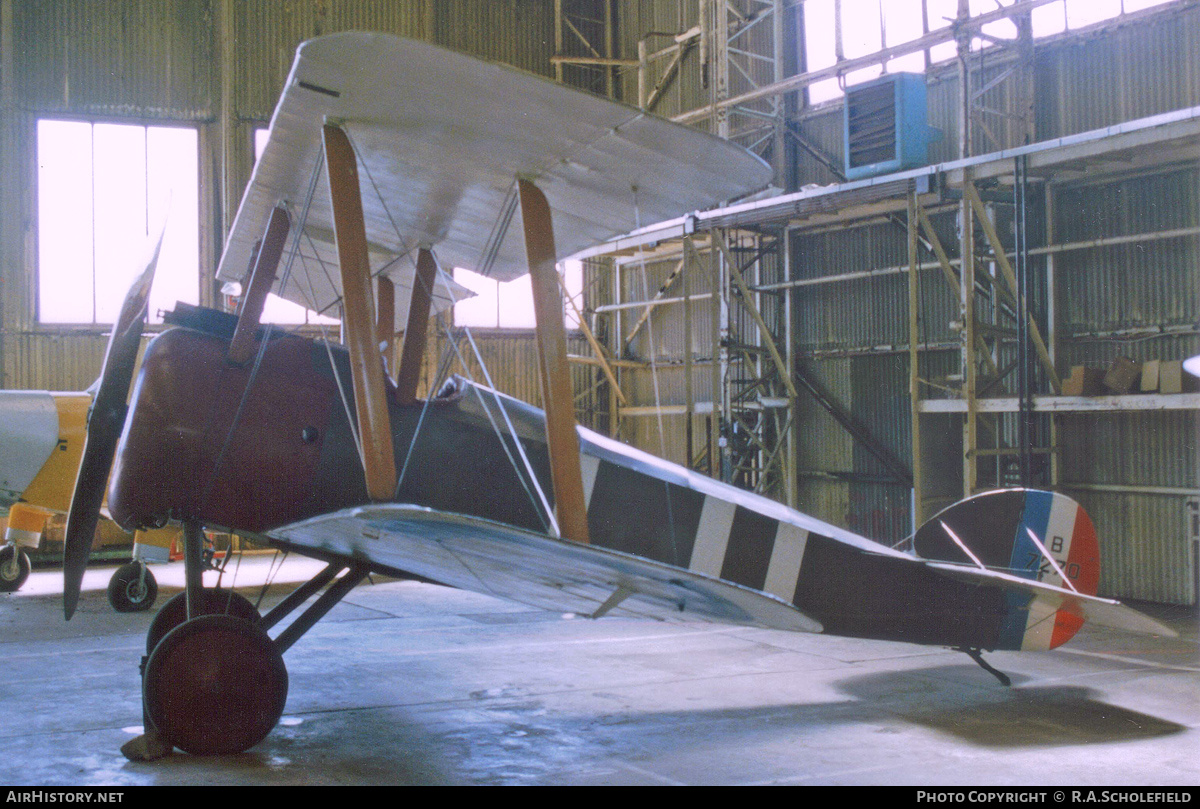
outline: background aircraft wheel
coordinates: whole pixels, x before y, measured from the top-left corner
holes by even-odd
[[[254,625],[258,624],[261,619],[259,612],[248,599],[233,591],[208,587],[204,591],[202,615],[228,615],[242,619]],[[167,634],[187,620],[186,594],[181,592],[167,601],[155,616],[147,633],[146,646],[147,654],[151,653],[157,645]]]
[[[148,717],[158,731],[173,745],[193,755],[216,755],[238,753],[255,746],[274,728],[283,712],[289,683],[282,656],[269,636],[257,626],[230,615],[207,615],[185,622],[167,634],[148,657],[143,683],[143,694]]]
[[[113,609],[119,612],[134,612],[148,610],[156,600],[158,592],[157,582],[151,571],[146,568],[142,577],[143,564],[132,562],[118,568],[110,580],[107,590],[108,600]]]
[[[10,545],[0,549],[0,592],[13,592],[19,589],[27,579],[31,570],[31,563],[27,554]]]

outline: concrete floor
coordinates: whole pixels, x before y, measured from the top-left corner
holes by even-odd
[[[60,573],[36,570],[21,592],[0,596],[0,659],[3,663],[0,783],[12,785],[469,784],[609,785],[614,784],[1193,785],[1200,783],[1200,665],[1195,609],[1146,608],[1180,629],[1179,639],[1163,640],[1088,628],[1055,653],[993,653],[990,662],[1014,678],[1007,689],[960,653],[912,646],[727,627],[658,624],[610,618],[592,621],[539,612],[477,595],[404,580],[361,585],[286,654],[291,687],[283,721],[259,746],[241,755],[203,759],[178,753],[154,763],[129,763],[118,748],[141,729],[138,665],[151,613],[117,614],[105,602],[111,567],[89,570],[79,611],[69,624],[62,621]],[[256,599],[274,556],[245,556],[235,586]],[[161,586],[159,603],[182,588],[182,564],[154,567]],[[300,582],[320,566],[294,558],[283,565],[276,581]],[[275,585],[263,604],[275,602],[291,588]]]

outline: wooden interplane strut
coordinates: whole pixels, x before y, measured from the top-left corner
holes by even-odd
[[[430,313],[433,286],[437,272],[437,264],[430,250],[423,248],[418,251],[417,271],[413,281],[412,292],[400,363],[396,378],[397,390],[396,396],[399,403],[407,404],[415,401],[421,366],[427,342],[427,326]]]
[[[546,415],[546,429],[555,505],[561,535],[565,538],[584,543],[588,543],[588,527],[569,365],[567,360],[562,298],[556,266],[556,257],[550,208],[545,196],[534,184],[526,180],[519,180],[519,192],[526,248],[532,284],[543,403]]]
[[[337,126],[325,125],[323,132],[342,286],[347,340],[354,382],[354,398],[368,493],[374,501],[389,501],[394,496],[397,479],[381,358],[379,353],[365,229],[356,158],[348,136]]]
[[[380,350],[386,361],[390,361],[392,344],[395,333],[395,287],[391,279],[384,275],[379,275],[376,280],[376,307],[377,311],[376,326],[376,338],[379,344]]]
[[[290,218],[284,206],[278,206],[272,211],[266,231],[255,259],[248,284],[244,294],[239,312],[239,319],[232,338],[228,354],[230,360],[238,365],[248,361],[253,350],[254,336],[260,321],[267,296],[272,287],[290,227]]]

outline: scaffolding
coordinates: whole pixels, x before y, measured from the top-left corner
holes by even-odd
[[[607,258],[612,265],[614,301],[594,309],[594,317],[612,320],[604,356],[622,361],[613,376],[682,364],[687,381],[685,401],[615,408],[615,420],[668,415],[705,418],[708,441],[687,438],[691,467],[791,503],[797,471],[795,404],[803,389],[914,494],[913,520],[919,522],[947,504],[987,488],[1027,485],[1057,487],[1061,482],[1056,444],[1056,414],[1085,412],[1200,409],[1200,392],[1094,396],[1065,395],[1057,368],[1055,259],[1067,252],[1114,245],[1197,238],[1200,226],[1061,243],[1053,230],[1054,177],[1146,174],[1200,159],[1200,107],[1096,131],[924,168],[726,207],[646,230],[586,252],[587,259]],[[909,309],[907,345],[891,347],[908,357],[912,464],[903,463],[853,417],[848,408],[805,373],[794,348],[792,296],[817,285],[842,284],[885,275],[906,275]],[[821,229],[854,227],[869,221],[891,222],[904,230],[909,259],[906,265],[804,279],[788,277],[790,236]],[[929,355],[948,346],[929,342],[925,330],[930,286],[949,288],[956,302],[957,370],[939,377],[924,368]],[[684,350],[653,362],[630,350],[659,310],[683,307]],[[653,295],[637,299],[619,279],[646,265],[671,267]],[[709,328],[715,352],[700,350],[694,334]],[[697,401],[691,392],[706,385],[718,395]],[[945,239],[946,222],[954,222],[958,243]],[[694,279],[708,278],[700,293]]]
[[[899,540],[942,507],[979,491],[1004,486],[1040,486],[1074,493],[1102,514],[1110,530],[1137,539],[1133,557],[1157,560],[1153,578],[1135,561],[1114,565],[1112,595],[1192,603],[1200,589],[1200,546],[1194,517],[1200,491],[1187,471],[1200,462],[1173,459],[1169,470],[1143,475],[1115,458],[1113,447],[1088,447],[1090,433],[1123,438],[1148,418],[1165,436],[1152,439],[1158,452],[1176,436],[1186,454],[1200,422],[1200,393],[1182,389],[1079,396],[1064,389],[1068,369],[1104,351],[1081,347],[1077,335],[1096,331],[1089,317],[1066,331],[1057,318],[1071,302],[1070,282],[1098,251],[1140,250],[1192,257],[1200,232],[1193,191],[1175,191],[1179,215],[1147,218],[1147,228],[1112,222],[1072,235],[1066,205],[1087,207],[1086,189],[1171,178],[1184,189],[1200,163],[1200,107],[1035,143],[1031,12],[1050,0],[1021,0],[972,17],[962,1],[954,24],[895,47],[812,71],[763,32],[784,29],[795,42],[797,4],[696,0],[696,25],[665,37],[644,31],[636,57],[604,64],[614,91],[636,73],[637,99],[645,109],[736,139],[771,162],[782,187],[802,160],[815,161],[833,184],[750,199],[639,231],[584,253],[591,281],[583,318],[591,328],[593,354],[575,360],[595,366],[592,423],[644,449],[838,522],[855,517],[855,492],[868,491],[887,525],[848,525],[872,536]],[[910,53],[951,43],[957,48],[957,62],[939,68],[954,90],[940,102],[957,108],[950,161],[849,182],[817,114],[805,110],[805,87]],[[806,317],[816,300],[863,299],[867,291],[887,294],[888,342],[820,346]],[[805,251],[812,240],[874,230],[895,256],[892,267],[836,260],[837,268],[810,265]],[[1172,353],[1198,344],[1200,323],[1178,322],[1178,305],[1168,326],[1129,324],[1113,340],[1169,339]],[[700,63],[709,71],[704,100],[685,110],[665,91]],[[1018,36],[988,51],[986,71],[973,47],[987,24],[1011,18]],[[889,394],[867,403],[860,395],[879,359],[904,372],[888,375]],[[1092,37],[1156,12],[1130,12],[1092,29]],[[1168,276],[1194,291],[1196,267],[1187,260]],[[1110,459],[1093,475],[1080,459],[1080,450]],[[836,446],[813,453],[813,435]],[[1181,2],[1168,13],[1190,13],[1193,2]],[[764,71],[747,77],[749,60]],[[1100,305],[1118,305],[1115,292]]]

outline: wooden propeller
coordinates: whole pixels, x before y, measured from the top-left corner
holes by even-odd
[[[68,621],[75,611],[97,524],[107,481],[127,410],[126,400],[136,364],[141,335],[148,311],[148,300],[162,243],[161,234],[147,264],[128,292],[108,343],[100,377],[89,415],[83,454],[72,497],[65,534],[63,565],[64,575],[64,616]]]

